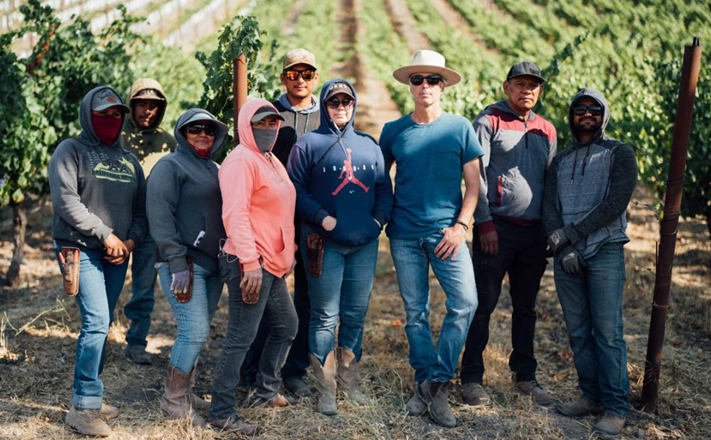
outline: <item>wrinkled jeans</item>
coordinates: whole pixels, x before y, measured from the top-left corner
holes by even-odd
[[[398,283],[407,316],[406,331],[410,347],[409,361],[415,372],[415,379],[418,383],[428,379],[432,382],[447,382],[454,378],[456,366],[478,303],[477,294],[471,258],[465,241],[463,239],[455,259],[442,260],[435,255],[434,249],[443,237],[443,232],[439,231],[426,237],[417,239],[390,239],[391,252],[397,275]],[[430,310],[429,279],[429,269],[430,265],[447,298],[445,305],[447,310],[438,340],[435,346],[429,320]]]
[[[593,402],[602,404],[606,412],[622,417],[626,416],[631,408],[628,399],[630,387],[627,366],[627,353],[623,327],[623,295],[625,280],[625,269],[623,247],[623,243],[609,243],[602,246],[596,254],[586,260],[588,267],[583,277],[565,273],[560,264],[560,256],[556,256],[554,276],[556,287],[564,316],[579,378],[579,386],[584,397]]]
[[[151,316],[155,303],[154,294],[158,272],[155,267],[156,261],[156,243],[148,234],[145,240],[133,253],[133,260],[131,265],[132,279],[132,294],[130,300],[124,305],[124,314],[131,322],[126,338],[127,346],[138,346],[147,347],[147,336],[149,332],[151,323]]]
[[[98,378],[103,370],[107,338],[110,325],[113,321],[114,308],[123,287],[128,265],[128,260],[119,265],[112,264],[104,259],[105,251],[75,246],[81,250],[79,285],[79,292],[75,298],[81,314],[81,328],[76,347],[74,378],[72,390],[72,403],[76,409],[101,409],[103,397],[103,382]],[[57,252],[64,246],[57,245]]]

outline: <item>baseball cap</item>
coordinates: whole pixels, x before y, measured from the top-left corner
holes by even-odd
[[[101,111],[113,107],[119,107],[126,113],[130,113],[130,110],[128,106],[124,105],[120,97],[112,90],[108,88],[103,88],[93,95],[91,103],[91,107],[92,111]]]
[[[132,99],[155,100],[165,101],[165,100],[156,89],[147,88],[139,91],[134,95]]]
[[[269,116],[276,116],[277,119],[284,121],[284,117],[280,115],[278,111],[272,107],[268,106],[261,106],[255,113],[250,122],[255,123],[260,121]]]
[[[301,64],[305,64],[311,67],[315,70],[317,70],[316,62],[315,57],[312,53],[306,50],[301,48],[297,48],[292,50],[287,53],[284,59],[283,64],[283,71],[295,65]]]
[[[353,92],[347,83],[338,81],[330,85],[330,86],[324,99],[324,102],[328,100],[332,97],[338,94],[345,94],[349,96],[354,99],[355,99]]]
[[[509,71],[507,77],[507,81],[513,78],[521,76],[531,76],[536,78],[542,83],[546,81],[541,75],[541,70],[537,65],[532,62],[528,61],[521,61],[521,62],[514,64]]]

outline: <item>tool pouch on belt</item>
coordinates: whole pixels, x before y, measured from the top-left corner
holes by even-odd
[[[65,295],[72,297],[78,295],[79,286],[80,264],[80,249],[73,247],[63,247],[59,252],[59,258],[63,277],[64,291]]]
[[[310,274],[314,277],[320,277],[322,273],[324,248],[324,238],[316,233],[307,235],[307,254],[309,270]]]
[[[192,296],[193,286],[194,281],[193,260],[191,257],[186,257],[189,269],[189,275],[190,275],[188,288],[187,291],[178,293],[175,291],[173,291],[176,301],[180,303],[185,303],[189,302]]]

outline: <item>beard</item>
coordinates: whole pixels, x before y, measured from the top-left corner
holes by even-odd
[[[582,124],[583,123],[579,122],[574,126],[576,133],[584,133],[593,134],[597,132],[600,128],[602,124],[602,122],[598,123],[588,124]]]

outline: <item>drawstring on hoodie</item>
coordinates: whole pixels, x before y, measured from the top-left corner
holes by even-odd
[[[294,131],[293,142],[291,143],[295,144],[297,142],[298,138],[298,130],[299,116],[299,112],[297,111],[296,110],[295,115]],[[304,127],[304,131],[303,134],[307,133],[311,113],[306,113],[306,119]]]

